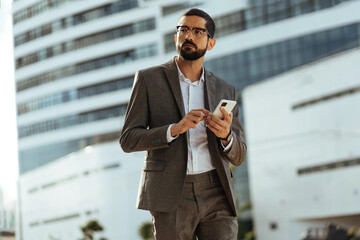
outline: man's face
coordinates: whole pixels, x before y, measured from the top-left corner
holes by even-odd
[[[193,61],[203,57],[208,49],[209,38],[206,32],[200,36],[195,35],[193,31],[189,30],[186,35],[178,32],[175,36],[176,48],[178,53],[184,60],[188,60]],[[184,16],[179,19],[178,26],[185,26],[190,29],[195,28],[199,28],[206,29],[205,24],[206,24],[206,20],[198,16]]]

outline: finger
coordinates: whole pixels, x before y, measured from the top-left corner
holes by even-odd
[[[204,109],[199,109],[201,110],[203,114],[208,115],[209,115],[210,112],[208,110]]]
[[[229,123],[223,120],[217,121],[215,119],[215,121],[211,118],[207,118],[207,121],[219,131],[221,135],[221,132],[225,132],[228,133],[230,128],[231,122]]]
[[[204,113],[202,111],[198,110],[197,110],[193,109],[195,110],[191,110],[188,114],[192,116],[200,117],[202,121],[204,118]]]
[[[188,115],[184,120],[184,123],[183,123],[186,127],[187,128],[191,128],[196,127],[198,123],[197,119],[189,117]]]
[[[193,112],[189,112],[186,116],[191,119],[197,122],[197,123],[204,120],[207,117],[201,112],[195,111]]]
[[[200,111],[201,112],[206,111],[208,110],[204,109],[200,108],[201,109],[193,109],[190,111]]]
[[[211,131],[215,133],[216,136],[218,134],[218,130],[210,124],[211,123],[206,122],[206,127],[210,129]]]
[[[231,119],[228,112],[222,107],[221,106],[220,110],[222,113],[225,121],[229,123],[231,123]]]
[[[206,121],[206,124],[210,126],[215,129],[217,130],[215,131],[220,131],[223,127],[221,126],[210,118],[209,117]]]
[[[217,125],[212,125],[210,121],[209,120],[206,126],[218,137],[223,138],[227,136],[230,130],[229,128],[221,127],[220,126],[216,124]]]
[[[189,115],[185,118],[188,120],[196,124],[198,124],[202,119],[202,117],[190,115]]]
[[[192,111],[188,112],[188,114],[196,116],[202,116],[203,115],[202,111],[194,110],[190,110]]]
[[[211,120],[217,124],[222,126],[224,125],[223,120],[222,120],[218,117],[215,115],[211,113],[210,114],[207,118],[207,119]]]
[[[206,126],[218,137],[222,137],[222,138],[226,136],[227,136],[228,133],[229,132],[224,129],[219,130],[218,128],[213,126],[210,123]]]

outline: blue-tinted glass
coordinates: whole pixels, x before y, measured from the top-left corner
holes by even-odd
[[[329,32],[329,37],[330,41],[331,49],[333,53],[342,51],[345,40],[344,42],[344,28],[336,28],[338,29],[334,29],[330,31]]]
[[[329,50],[328,40],[328,36],[327,32],[321,32],[314,35],[314,54],[316,57],[325,56],[326,56]]]
[[[252,49],[253,50],[249,50],[248,53],[248,60],[250,64],[255,64],[256,62],[256,57],[257,59],[256,54],[256,50]]]
[[[321,7],[321,9],[330,7],[332,5],[332,1],[330,0],[319,0],[317,1],[318,3],[320,9]]]
[[[303,58],[305,62],[306,63],[307,63],[312,61],[314,57],[313,56],[314,51],[313,50],[313,36],[311,35],[303,37],[302,38],[302,45],[303,49],[302,54],[303,52]]]
[[[358,38],[358,24],[353,24],[344,28],[344,40],[346,45],[346,49],[349,49],[358,46],[359,43]]]
[[[251,0],[253,1],[249,1],[250,6],[260,6],[264,5],[264,0]]]

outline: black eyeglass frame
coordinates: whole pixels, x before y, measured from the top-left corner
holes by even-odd
[[[194,30],[192,29],[198,30],[202,30],[200,31],[206,32],[209,38],[213,38],[209,33],[207,30],[207,29],[202,28],[198,27],[195,27],[191,28],[185,25],[179,25],[177,26],[176,27],[177,33],[179,33],[178,31],[180,27],[184,27],[188,29],[190,31]]]

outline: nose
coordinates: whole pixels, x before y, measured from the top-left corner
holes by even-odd
[[[191,31],[191,30],[187,32],[184,36],[185,39],[191,39],[192,40],[194,36],[193,31]]]

